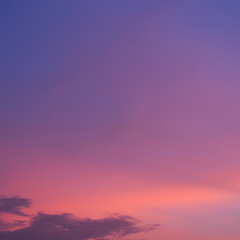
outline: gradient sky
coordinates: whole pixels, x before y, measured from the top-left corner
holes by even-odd
[[[141,220],[143,224],[160,224],[159,228],[131,235],[122,239],[173,240],[240,240],[240,150],[239,146],[240,132],[240,43],[240,2],[236,0],[52,0],[31,1],[2,0],[0,6],[1,53],[0,58],[0,107],[1,111],[0,138],[1,165],[0,172],[0,194],[3,198],[20,197],[33,200],[33,206],[25,211],[32,215],[42,210],[46,214],[71,213],[80,218],[104,219],[114,213],[132,216]],[[27,217],[8,211],[0,218],[4,220],[16,217]]]

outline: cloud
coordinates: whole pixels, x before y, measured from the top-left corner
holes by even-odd
[[[41,212],[31,217],[23,212],[22,213],[22,208],[27,208],[31,206],[32,202],[30,199],[22,198],[17,196],[9,198],[5,197],[0,198],[0,213],[9,213],[24,217],[28,217],[29,221],[21,220],[16,220],[11,222],[7,222],[0,218],[0,240],[24,240],[28,239],[41,240],[95,240],[106,240],[114,238],[114,239],[124,237],[130,234],[138,233],[152,230],[158,227],[158,224],[151,225],[139,226],[137,220],[130,216],[116,214],[106,218],[96,220],[89,218],[81,219],[69,213],[57,214],[48,214]]]
[[[21,198],[17,196],[9,198],[5,197],[1,197],[0,200],[0,213],[9,213],[21,216],[26,216],[28,215],[22,212],[22,208],[29,208],[32,203],[32,201],[28,199],[24,198]]]
[[[33,217],[29,226],[24,228],[13,231],[4,231],[0,232],[0,240],[24,240],[28,239],[41,240],[81,240],[94,239],[98,240],[103,239],[109,239],[109,237],[123,237],[130,234],[148,231],[152,230],[158,227],[157,225],[138,226],[138,222],[135,218],[128,216],[118,215],[114,215],[106,218],[94,220],[89,218],[85,219],[81,219],[74,216],[74,215],[65,213],[63,214],[52,215],[43,213],[39,213],[34,217]]]
[[[0,232],[3,231],[5,231],[11,229],[25,226],[27,223],[27,221],[21,220],[16,220],[11,222],[7,222],[1,219],[0,220]]]

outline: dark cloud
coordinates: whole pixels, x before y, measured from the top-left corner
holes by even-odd
[[[25,217],[27,216],[29,221],[21,220],[16,220],[11,222],[7,222],[0,218],[0,240],[85,240],[89,239],[102,240],[106,240],[110,237],[117,238],[126,236],[131,234],[153,230],[159,226],[156,225],[139,226],[137,220],[133,217],[116,214],[106,218],[94,220],[89,218],[85,219],[81,219],[71,214],[66,213],[53,215],[44,213],[39,213],[32,218],[28,215],[22,212],[22,208],[28,208],[32,204],[31,200],[24,198],[16,197],[11,198],[3,197],[0,198],[0,213],[10,213],[18,216]]]
[[[138,226],[138,221],[134,218],[129,216],[115,215],[111,216],[107,218],[95,220],[89,218],[87,219],[80,219],[70,214],[63,214],[53,215],[42,213],[40,213],[33,218],[29,226],[24,228],[13,231],[4,231],[0,232],[0,240],[27,240],[25,239],[34,240],[81,240],[94,239],[98,240],[103,239],[108,239],[108,237],[123,237],[130,234],[148,231],[152,230],[158,227],[158,225]]]
[[[17,196],[9,198],[5,197],[1,197],[0,200],[0,213],[9,213],[21,216],[26,216],[28,215],[23,212],[22,213],[22,208],[29,208],[32,203],[32,201],[28,199],[24,198],[21,198]]]
[[[27,221],[21,220],[16,220],[11,222],[7,222],[1,219],[0,220],[0,232],[3,231],[5,231],[11,229],[25,226],[27,223]]]

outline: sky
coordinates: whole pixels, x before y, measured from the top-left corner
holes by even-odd
[[[240,55],[240,2],[236,0],[45,0],[38,1],[25,0],[1,0],[0,5],[0,64],[0,154],[0,240],[32,239],[37,240],[180,240],[240,240],[240,161],[239,141],[240,137],[240,73],[239,69]]]

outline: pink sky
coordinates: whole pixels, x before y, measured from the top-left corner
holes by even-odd
[[[108,216],[130,216],[140,220],[142,225],[161,224],[145,231],[141,227],[136,231],[135,225],[128,231],[133,233],[120,238],[126,240],[236,240],[240,238],[239,218],[240,214],[239,195],[240,185],[239,140],[240,134],[239,91],[240,87],[239,56],[239,3],[235,1],[156,1],[152,0],[114,1],[107,0],[99,1],[64,1],[18,2],[14,0],[3,4],[1,12],[3,19],[0,24],[3,36],[0,42],[3,47],[1,74],[1,125],[0,150],[1,154],[0,181],[0,238],[5,236],[1,229],[1,224],[18,219],[33,220],[33,225],[21,226],[27,234],[35,225],[50,219],[49,214],[71,222],[63,213],[70,213],[79,218],[99,219],[108,222]],[[80,236],[80,240],[90,239],[97,240],[114,238],[112,234],[88,237]],[[6,239],[12,240],[14,235],[7,230]],[[124,223],[132,223],[130,219],[123,217]],[[41,211],[46,215],[36,215]],[[33,205],[27,203],[30,198]],[[8,205],[13,200],[15,205]]]

